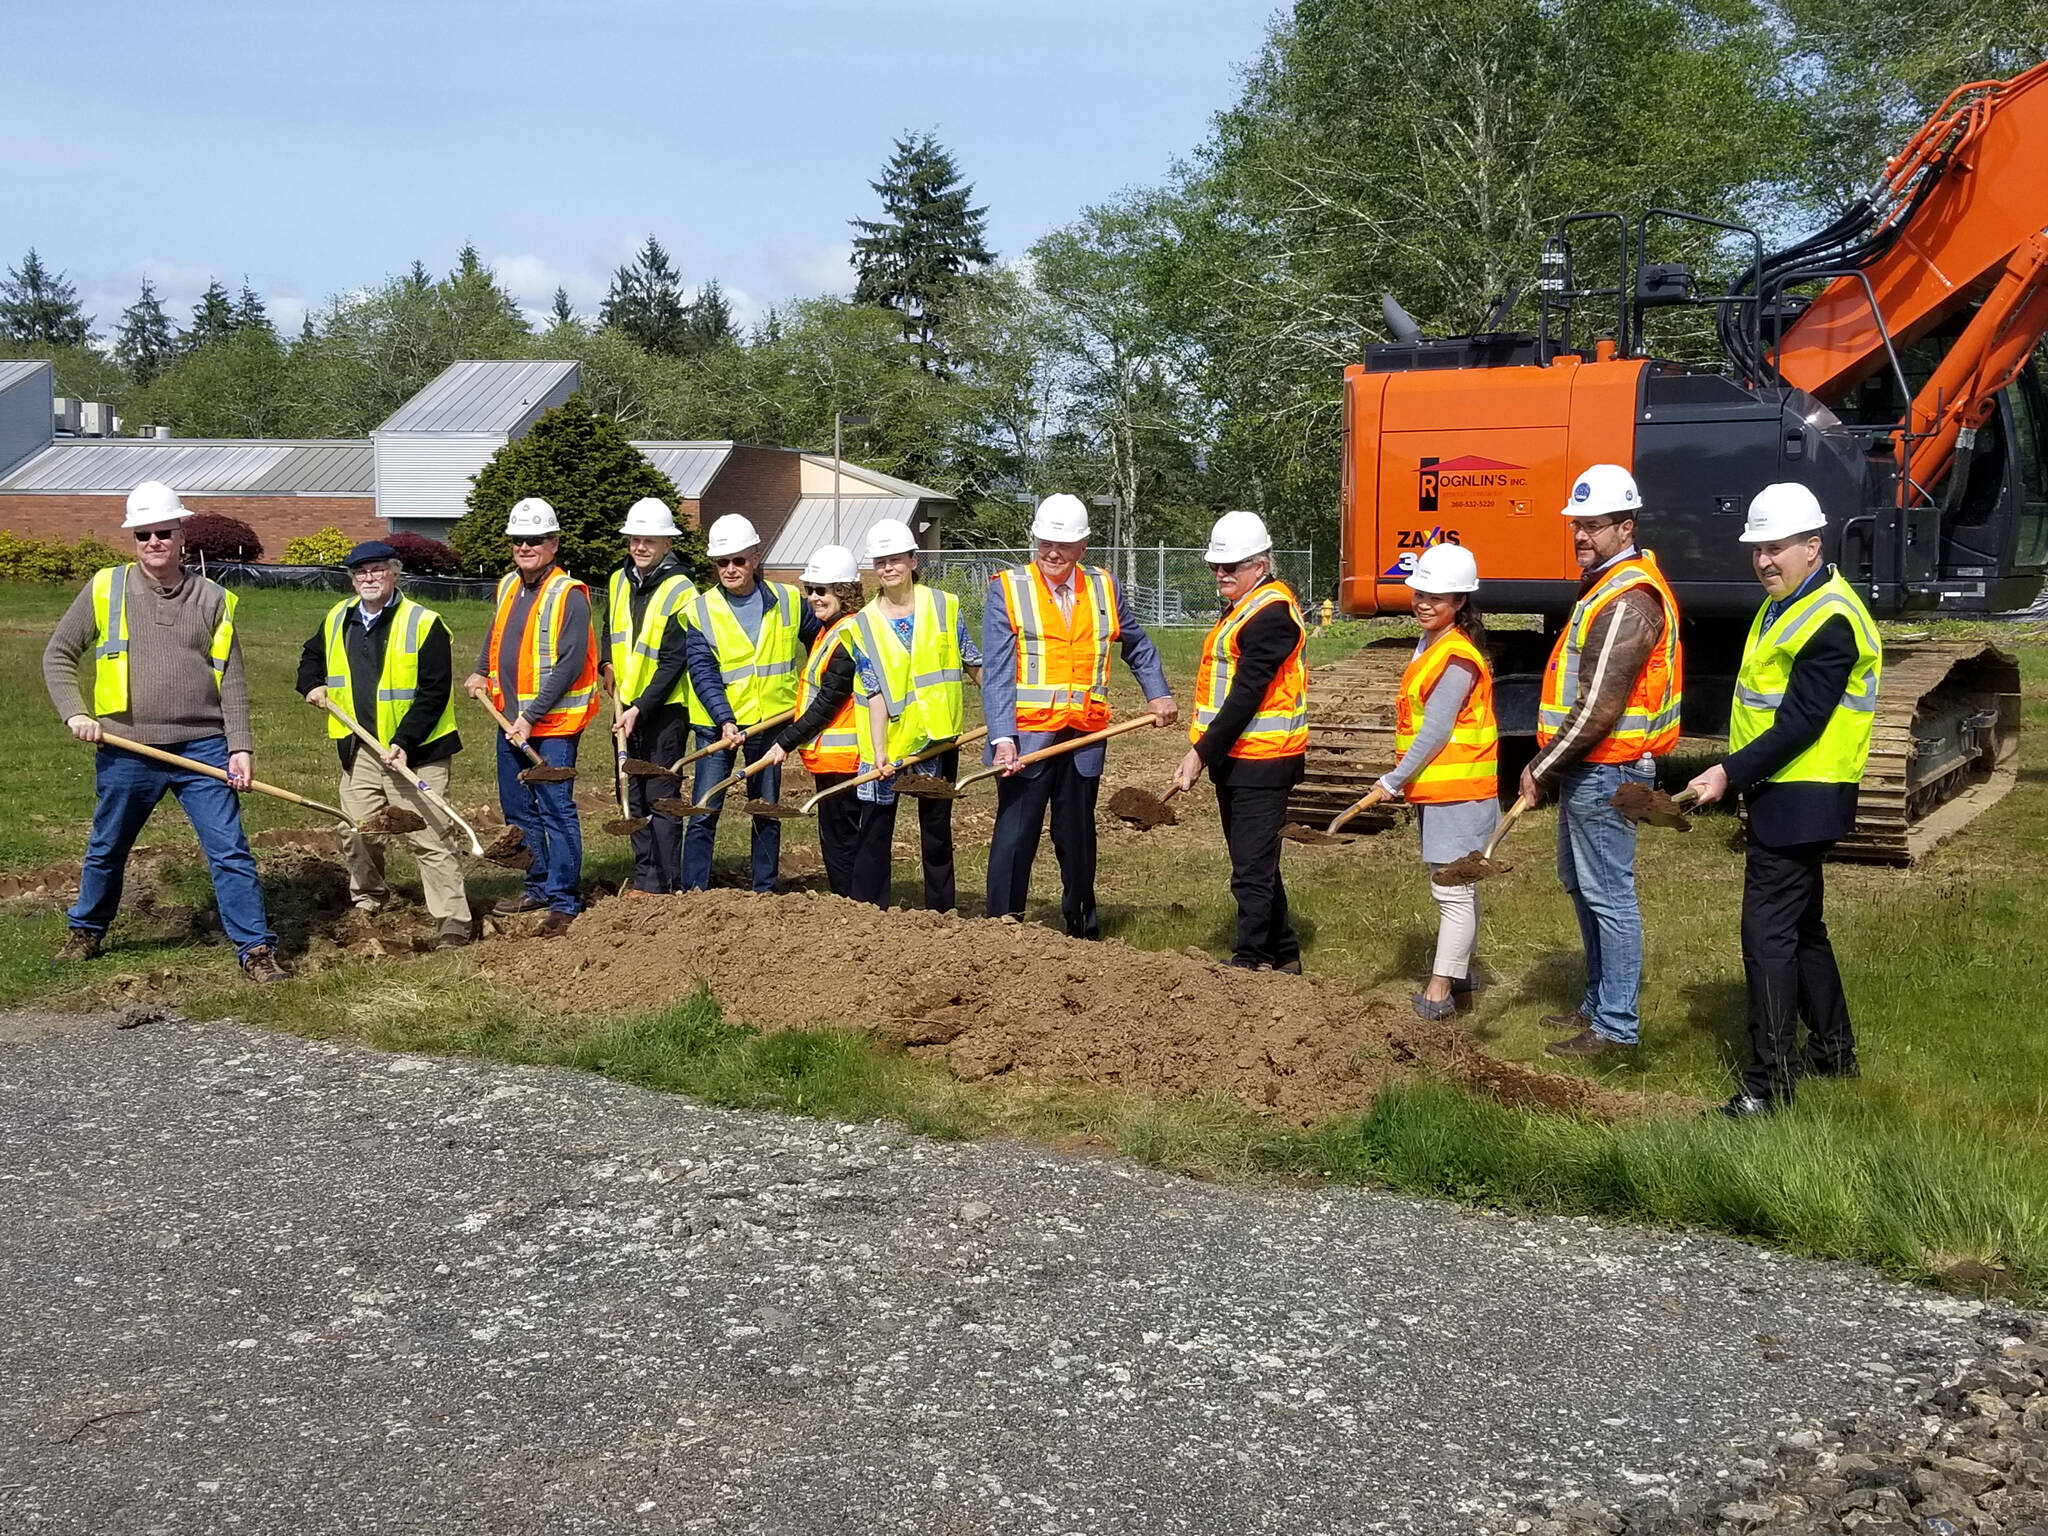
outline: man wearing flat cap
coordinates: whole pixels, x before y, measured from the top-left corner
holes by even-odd
[[[310,703],[329,712],[329,734],[340,756],[340,807],[358,823],[390,805],[414,813],[427,825],[407,837],[417,864],[427,909],[437,924],[436,948],[454,948],[469,943],[473,924],[459,859],[445,816],[413,787],[417,779],[443,800],[448,797],[452,757],[462,748],[454,721],[451,635],[441,616],[398,594],[402,564],[389,544],[375,540],[357,544],[345,558],[355,594],[334,606],[302,649],[296,688]],[[380,911],[391,899],[379,845],[352,831],[344,835],[352,901],[365,914]],[[341,714],[361,724],[381,745],[381,753],[369,752]]]

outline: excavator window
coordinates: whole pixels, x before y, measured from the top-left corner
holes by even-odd
[[[2022,567],[2040,567],[2048,558],[2048,342],[2041,344],[2008,392],[2014,422],[2015,458],[2021,472],[2022,506],[2015,560]]]

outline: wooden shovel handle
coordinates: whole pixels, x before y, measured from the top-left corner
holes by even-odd
[[[1075,751],[1140,728],[1155,727],[1161,723],[1157,718],[1149,713],[1087,734],[1041,748],[1017,758],[1014,766],[1019,767]],[[957,787],[964,790],[969,785],[995,776],[1004,770],[997,767],[990,767],[960,778]]]
[[[513,730],[514,726],[491,701],[487,694],[481,692],[470,695],[485,708],[509,741]],[[528,742],[516,742],[516,746],[529,758],[535,767],[551,767]]]
[[[103,731],[100,740],[103,744],[199,773],[225,783],[232,783],[228,773],[209,764],[156,747]],[[341,809],[252,778],[249,789],[287,802],[318,810],[350,826],[355,825],[352,819]]]
[[[1482,850],[1482,858],[1491,860],[1496,850],[1516,820],[1533,806],[1534,802],[1524,795],[1519,794]]]
[[[988,734],[988,727],[984,725],[968,730],[960,736],[930,746],[894,765],[900,768],[941,756],[946,752],[982,739]],[[845,782],[814,794],[801,808],[802,814],[809,814],[820,801],[882,778],[888,765],[876,767]]]
[[[683,767],[723,750],[729,750],[722,737],[685,755],[669,766],[669,775],[674,777]],[[745,729],[741,737],[743,742],[762,731],[788,723],[794,718],[795,710],[791,709],[763,720]]]

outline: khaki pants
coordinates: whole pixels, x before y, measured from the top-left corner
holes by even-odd
[[[367,747],[359,747],[352,770],[340,780],[340,807],[358,822],[391,804],[425,818],[427,827],[405,836],[417,863],[427,911],[443,925],[472,922],[462,870],[446,820],[438,809],[388,770]],[[353,899],[380,899],[388,894],[383,851],[378,842],[351,832],[342,834]],[[451,762],[446,759],[409,770],[445,799],[449,788]]]

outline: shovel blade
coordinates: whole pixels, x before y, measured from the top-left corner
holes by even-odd
[[[1178,824],[1178,817],[1174,809],[1158,796],[1134,787],[1127,787],[1115,791],[1107,805],[1112,815],[1141,830],[1149,830],[1157,826]]]
[[[1442,886],[1470,885],[1479,881],[1508,871],[1512,866],[1498,859],[1489,859],[1475,851],[1445,865],[1433,873],[1432,883]]]
[[[800,819],[804,814],[800,808],[753,798],[744,804],[743,810],[748,815],[781,819]]]
[[[656,811],[668,816],[680,818],[690,814],[697,809],[691,801],[678,797],[667,797],[655,801],[652,808]]]
[[[1611,798],[1609,804],[1621,815],[1632,821],[1670,830],[1689,831],[1692,823],[1669,792],[1638,784],[1624,784]]]
[[[655,777],[666,778],[675,776],[668,766],[631,756],[623,759],[623,771],[629,775],[639,777]]]
[[[1330,846],[1347,845],[1357,840],[1354,835],[1328,832],[1321,829],[1297,823],[1287,823],[1282,830],[1282,835],[1290,841],[1309,846]]]
[[[359,825],[359,831],[370,836],[393,836],[404,835],[424,829],[427,824],[423,817],[401,807],[387,806],[364,819]]]
[[[606,834],[614,836],[630,836],[644,830],[649,827],[650,821],[646,818],[614,818],[603,823],[603,830]]]
[[[482,856],[488,861],[508,869],[523,871],[529,868],[533,861],[532,851],[525,846],[523,834],[518,827],[508,826],[482,852]]]
[[[518,781],[525,784],[552,783],[573,781],[577,775],[574,768],[537,765],[518,772]]]

